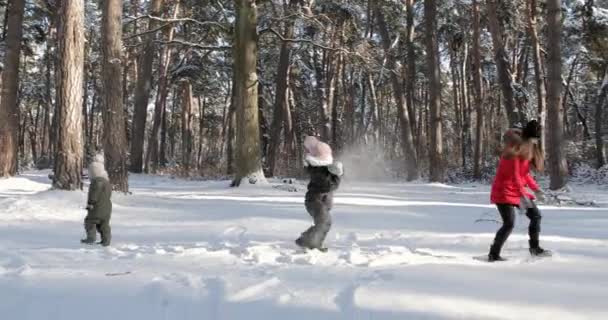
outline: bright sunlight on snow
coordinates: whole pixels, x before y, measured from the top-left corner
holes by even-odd
[[[486,255],[500,219],[494,207],[488,204],[488,186],[390,183],[345,183],[336,195],[333,226],[327,241],[328,253],[299,250],[293,242],[311,221],[303,206],[304,185],[297,184],[299,192],[288,192],[271,184],[254,188],[229,188],[227,181],[194,181],[135,175],[130,178],[132,195],[113,194],[113,242],[111,248],[81,245],[86,192],[51,191],[46,172],[31,172],[0,182],[0,312],[2,319],[149,319],[303,319],[608,319],[608,191],[594,187],[574,187],[574,192],[596,201],[597,206],[541,207],[543,216],[541,244],[555,253],[552,258],[532,259],[527,251],[527,218],[518,214],[516,227],[503,252],[508,262],[491,264],[475,258]]]

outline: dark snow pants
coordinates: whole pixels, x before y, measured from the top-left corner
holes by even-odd
[[[315,193],[307,192],[305,200],[305,205],[306,209],[314,221],[314,225],[301,234],[300,239],[305,246],[311,248],[323,248],[323,243],[331,227],[332,221],[330,213],[333,203],[333,196],[331,192],[327,193]]]
[[[101,219],[86,217],[84,221],[84,225],[87,237],[87,240],[94,242],[96,239],[96,233],[99,232],[101,236],[101,244],[105,246],[110,245],[111,239],[111,230],[109,222],[110,220],[109,218],[105,219]]]
[[[503,224],[496,234],[490,253],[495,255],[499,255],[504,244],[514,228],[515,220],[515,206],[506,204],[497,204],[497,207],[503,221]],[[542,217],[536,205],[532,201],[532,207],[526,210],[526,215],[530,220],[528,231],[529,237],[530,238],[529,243],[531,248],[535,248],[539,246],[539,236],[541,229],[540,225]]]

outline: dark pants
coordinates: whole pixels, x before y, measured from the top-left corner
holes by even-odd
[[[109,219],[99,219],[86,217],[84,221],[84,225],[88,241],[94,242],[96,239],[96,233],[99,232],[101,236],[101,244],[105,246],[110,245],[111,239],[111,229],[109,223]]]
[[[306,194],[305,205],[306,209],[314,221],[314,225],[301,234],[300,239],[304,246],[311,248],[322,248],[323,243],[331,227],[332,222],[330,212],[333,202],[333,195],[331,193],[309,193]]]
[[[503,221],[503,224],[496,234],[493,245],[490,250],[490,254],[499,256],[502,248],[504,244],[514,228],[515,218],[515,210],[516,206],[505,204],[497,204],[497,207]],[[526,215],[530,220],[528,231],[530,240],[529,239],[530,248],[535,248],[539,246],[539,235],[541,230],[540,225],[542,217],[534,202],[532,207],[526,210]]]

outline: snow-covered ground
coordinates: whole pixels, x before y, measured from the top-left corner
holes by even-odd
[[[345,183],[335,198],[334,225],[327,242],[329,253],[302,252],[292,242],[311,222],[303,207],[304,187],[295,192],[269,186],[230,189],[227,182],[186,181],[164,177],[132,176],[130,181],[132,196],[114,194],[113,245],[109,248],[81,245],[86,192],[49,191],[48,172],[30,172],[19,177],[0,181],[0,319],[114,319],[225,319],[530,319],[608,319],[608,189],[599,186],[573,187],[575,195],[597,201],[597,207],[541,207],[543,215],[542,245],[555,251],[555,257],[542,260],[530,258],[527,249],[527,218],[521,215],[503,253],[510,261],[492,264],[474,259],[486,254],[498,224],[492,220],[499,219],[493,207],[488,205],[488,186],[387,183]]]

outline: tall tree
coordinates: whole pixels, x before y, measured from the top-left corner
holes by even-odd
[[[516,110],[513,87],[513,79],[510,65],[508,55],[505,49],[503,41],[503,32],[498,13],[497,0],[486,0],[487,7],[488,25],[492,39],[495,61],[498,75],[498,79],[503,97],[503,101],[508,118],[510,126],[514,126],[516,124],[521,122],[523,117],[521,113]]]
[[[424,5],[424,9],[426,33],[427,67],[429,86],[430,122],[430,148],[429,152],[430,160],[429,168],[430,180],[434,182],[443,182],[445,173],[443,157],[441,102],[441,92],[440,69],[437,30],[437,8],[435,0],[425,0]]]
[[[403,90],[403,86],[396,71],[396,62],[395,53],[391,45],[391,40],[385,18],[381,10],[381,6],[375,3],[374,8],[383,47],[385,52],[387,67],[390,71],[390,77],[399,118],[399,122],[401,129],[401,143],[406,160],[407,174],[407,179],[411,181],[419,177],[418,165],[416,151],[414,144],[412,128],[407,109],[405,96]]]
[[[130,165],[129,170],[135,173],[141,173],[143,169],[143,154],[147,113],[147,109],[152,86],[152,71],[155,54],[155,43],[154,45],[155,32],[145,35],[145,40],[139,61],[139,67],[135,92],[135,101],[130,154]],[[163,0],[153,0],[150,5],[150,16],[158,18],[160,16]],[[149,18],[148,31],[154,31],[158,24],[154,18]]]
[[[257,6],[255,0],[235,0],[236,13],[235,26],[234,61],[236,99],[236,175],[232,185],[239,186],[243,180],[250,183],[254,184],[265,180],[261,163],[259,126],[258,117],[258,79],[256,70],[258,49],[257,44],[258,37],[257,32]]]
[[[103,15],[102,22],[103,82],[103,117],[104,125],[103,138],[105,161],[110,180],[115,190],[128,192],[127,149],[123,104],[122,63],[122,0],[105,0],[102,7]]]
[[[537,32],[536,3],[537,4],[536,0],[528,0],[528,31],[530,40],[532,45],[535,79],[537,94],[537,102],[539,121],[545,127],[546,119],[546,93],[545,82],[542,63],[541,48],[539,38]],[[545,134],[543,129],[541,140],[541,147],[545,149]]]
[[[12,176],[17,172],[19,117],[18,97],[19,73],[22,33],[22,29],[25,0],[8,1],[6,26],[6,52],[4,64],[4,69],[2,73],[2,88],[0,106],[0,177]]]
[[[270,141],[267,158],[267,162],[268,166],[267,171],[270,176],[273,176],[277,159],[278,152],[280,145],[280,135],[283,124],[287,119],[288,111],[288,104],[287,93],[289,80],[288,78],[290,67],[291,43],[287,41],[282,41],[280,51],[275,84],[276,88],[276,96],[274,104]],[[296,20],[292,18],[285,21],[284,38],[289,39],[293,38]],[[289,15],[295,5],[296,0],[291,0],[289,6],[286,5],[286,11]],[[285,141],[285,146],[289,142]]]
[[[608,95],[608,68],[607,66],[604,75],[603,80],[600,86],[597,99],[595,110],[595,129],[596,151],[597,166],[599,168],[603,167],[606,163],[606,158],[602,126],[606,124],[603,119],[604,107],[606,103]]]
[[[474,99],[476,114],[476,128],[475,137],[474,160],[474,176],[477,180],[481,178],[482,155],[482,132],[484,124],[483,121],[483,100],[482,81],[481,58],[480,41],[481,21],[479,11],[479,4],[477,0],[473,0],[472,4],[473,8],[473,57],[472,67],[474,86]]]
[[[561,188],[567,183],[567,165],[565,156],[563,136],[564,136],[563,119],[563,111],[561,107],[562,78],[561,43],[561,32],[562,28],[561,13],[561,0],[547,0],[547,13],[546,17],[548,30],[547,39],[551,45],[548,48],[547,62],[548,70],[547,104],[548,108],[548,134],[547,145],[549,162],[550,178],[550,189],[555,190]]]
[[[60,21],[59,34],[59,56],[57,69],[59,81],[57,91],[58,126],[57,131],[57,145],[53,183],[54,188],[69,190],[82,189],[81,177],[82,171],[83,146],[82,135],[82,111],[84,68],[84,0],[63,0],[60,5],[59,17]]]
[[[163,126],[166,109],[168,93],[168,75],[170,63],[173,51],[170,46],[163,46],[160,57],[160,68],[158,84],[158,90],[154,113],[153,126],[148,142],[148,147],[146,159],[146,172],[154,172],[158,169],[161,156],[161,153],[164,154],[165,145],[162,145],[162,151],[159,151],[159,133]],[[171,26],[164,29],[163,36],[167,41],[172,42],[175,31],[175,26]],[[173,15],[173,19],[177,19],[180,9],[180,0],[176,0],[174,6]]]

